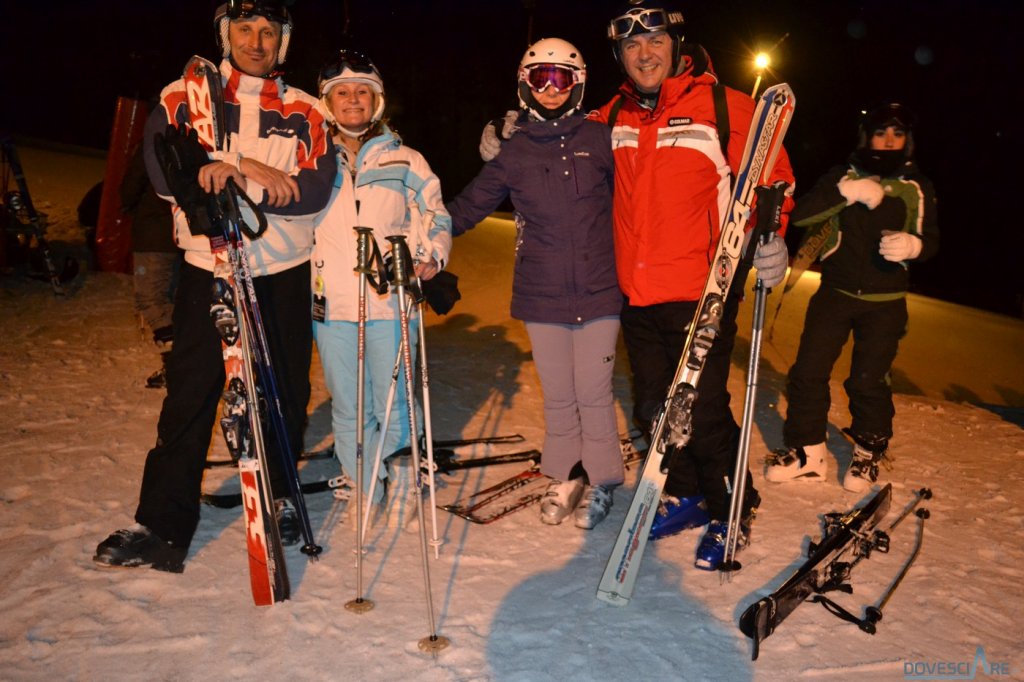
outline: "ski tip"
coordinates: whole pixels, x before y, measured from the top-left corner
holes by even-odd
[[[630,601],[630,597],[614,591],[608,591],[599,589],[596,594],[596,598],[607,603],[617,606],[624,606],[628,605]]]

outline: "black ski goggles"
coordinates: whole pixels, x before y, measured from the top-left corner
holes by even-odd
[[[612,20],[608,28],[608,36],[610,40],[616,41],[638,33],[668,31],[673,26],[683,24],[682,14],[658,8],[641,10],[632,10],[626,14]]]
[[[262,16],[268,20],[283,24],[290,24],[290,17],[283,3],[254,0],[227,0],[227,15],[230,19],[249,18],[255,16]]]
[[[540,93],[546,90],[549,86],[553,86],[556,92],[560,93],[570,89],[580,82],[578,70],[565,66],[553,64],[535,64],[523,68],[523,76],[522,80],[526,81],[532,91]]]
[[[380,75],[375,66],[367,56],[357,51],[342,49],[337,57],[323,66],[320,72],[320,81],[324,82],[340,75],[347,69],[356,73]]]

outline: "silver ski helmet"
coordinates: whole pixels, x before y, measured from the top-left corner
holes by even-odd
[[[672,73],[676,72],[679,66],[682,45],[684,38],[683,28],[684,18],[681,11],[659,2],[647,2],[647,0],[629,0],[608,24],[607,35],[613,46],[613,55],[621,68],[622,64],[620,47],[621,41],[632,36],[643,33],[666,32],[673,41],[672,64]]]
[[[351,132],[339,127],[327,100],[328,95],[335,85],[344,82],[362,83],[368,85],[375,94],[375,107],[367,129],[372,129],[383,117],[385,102],[383,80],[377,67],[366,55],[356,50],[342,49],[319,70],[317,88],[318,94],[323,103],[326,117],[332,125],[338,128],[348,135]],[[355,134],[356,138],[367,130],[363,130]]]
[[[285,5],[290,3],[272,0],[229,0],[217,8],[214,19],[214,29],[218,47],[222,50],[222,58],[228,58],[230,54],[229,27],[231,20],[256,16],[261,16],[281,25],[281,41],[277,57],[277,65],[285,62],[293,26],[292,18]]]
[[[581,108],[586,79],[586,66],[578,49],[567,41],[556,38],[545,38],[536,42],[526,50],[518,68],[518,95],[520,108],[527,110],[537,120],[552,120],[570,115]],[[543,107],[536,99],[534,92],[542,92],[549,86],[553,86],[560,92],[571,90],[565,103],[553,110]]]

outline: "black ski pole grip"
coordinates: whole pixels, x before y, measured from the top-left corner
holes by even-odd
[[[357,264],[354,271],[360,274],[373,275],[370,265],[371,257],[372,228],[357,226],[355,230],[357,234]]]
[[[405,235],[393,235],[386,238],[392,245],[392,260],[395,284],[399,286],[408,286],[410,282],[409,275],[412,260]]]
[[[756,227],[759,231],[759,235],[763,240],[780,229],[782,210],[785,198],[785,193],[789,186],[785,181],[780,180],[769,186],[757,186],[754,191],[757,198],[757,218]]]

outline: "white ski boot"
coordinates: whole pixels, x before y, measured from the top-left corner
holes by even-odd
[[[784,482],[797,480],[804,481],[825,481],[827,469],[825,460],[826,446],[824,442],[812,445],[784,448],[775,450],[766,458],[765,479],[770,482]]]
[[[607,516],[612,505],[613,493],[610,487],[598,485],[588,487],[584,496],[574,513],[574,522],[576,527],[589,530],[593,528]]]
[[[551,525],[558,525],[575,510],[584,492],[584,484],[581,477],[564,482],[553,479],[549,484],[541,503],[540,516],[542,522]]]
[[[888,439],[883,437],[867,437],[855,433],[849,428],[844,428],[843,433],[854,443],[853,458],[843,480],[843,487],[850,492],[863,493],[870,489],[878,480],[880,464],[891,470],[891,458],[887,457],[888,447]]]

